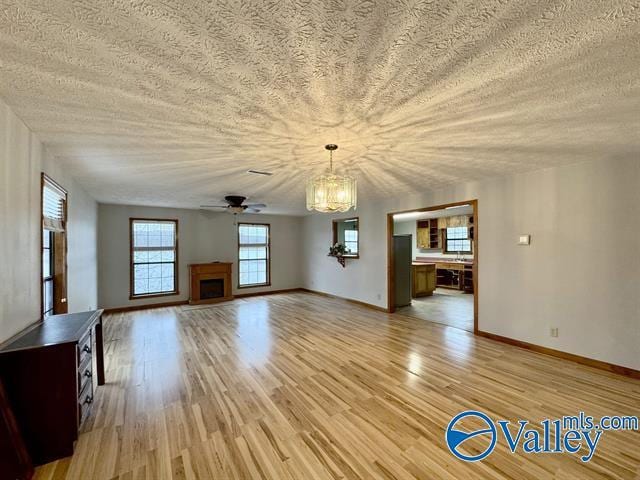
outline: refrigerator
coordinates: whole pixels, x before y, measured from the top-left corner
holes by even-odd
[[[394,268],[395,284],[395,306],[398,307],[406,306],[411,304],[411,298],[412,252],[412,235],[408,234],[406,235],[393,235]]]

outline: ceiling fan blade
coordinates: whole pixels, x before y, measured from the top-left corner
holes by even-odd
[[[268,205],[262,203],[258,203],[256,204],[247,204],[246,206],[249,208],[264,208]]]
[[[228,206],[216,205],[200,205],[200,208],[228,208]]]
[[[256,208],[248,207],[249,208],[245,209],[245,212],[257,213],[261,211],[261,210]]]

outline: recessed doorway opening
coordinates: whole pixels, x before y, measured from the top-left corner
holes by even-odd
[[[388,270],[388,303],[389,311],[478,333],[478,225],[477,200],[465,201],[398,212],[388,213],[387,220]]]

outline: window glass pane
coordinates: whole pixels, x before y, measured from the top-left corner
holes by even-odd
[[[137,247],[147,247],[148,245],[148,234],[144,233],[136,233],[134,236],[134,248]]]
[[[148,262],[160,262],[162,257],[162,255],[161,251],[157,250],[150,250],[152,251],[148,251]]]
[[[175,252],[172,250],[163,250],[161,253],[161,261],[166,262],[174,262],[175,260]]]
[[[149,252],[147,251],[134,251],[134,263],[141,263],[148,262],[148,256]]]
[[[160,278],[162,273],[162,265],[158,263],[159,264],[149,264],[148,267],[148,277],[151,278]]]
[[[149,294],[150,293],[156,293],[161,291],[162,279],[159,277],[150,277],[148,281]]]
[[[174,278],[174,264],[170,263],[166,264],[161,264],[161,277],[164,278]]]
[[[173,276],[169,277],[164,277],[161,279],[162,285],[162,291],[173,291],[174,289],[174,280]]]
[[[134,282],[134,294],[137,295],[141,294],[145,294],[149,292],[148,287],[148,279],[146,278],[136,278]]]
[[[44,282],[44,312],[52,312],[53,308],[53,280],[49,280]]]
[[[50,249],[46,248],[48,249],[43,249],[42,258],[43,263],[42,267],[43,274],[43,278],[49,277],[51,274],[51,266]]]

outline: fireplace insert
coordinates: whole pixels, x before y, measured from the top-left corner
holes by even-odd
[[[207,299],[223,297],[224,295],[224,279],[207,279],[205,280],[200,280],[200,299]]]

